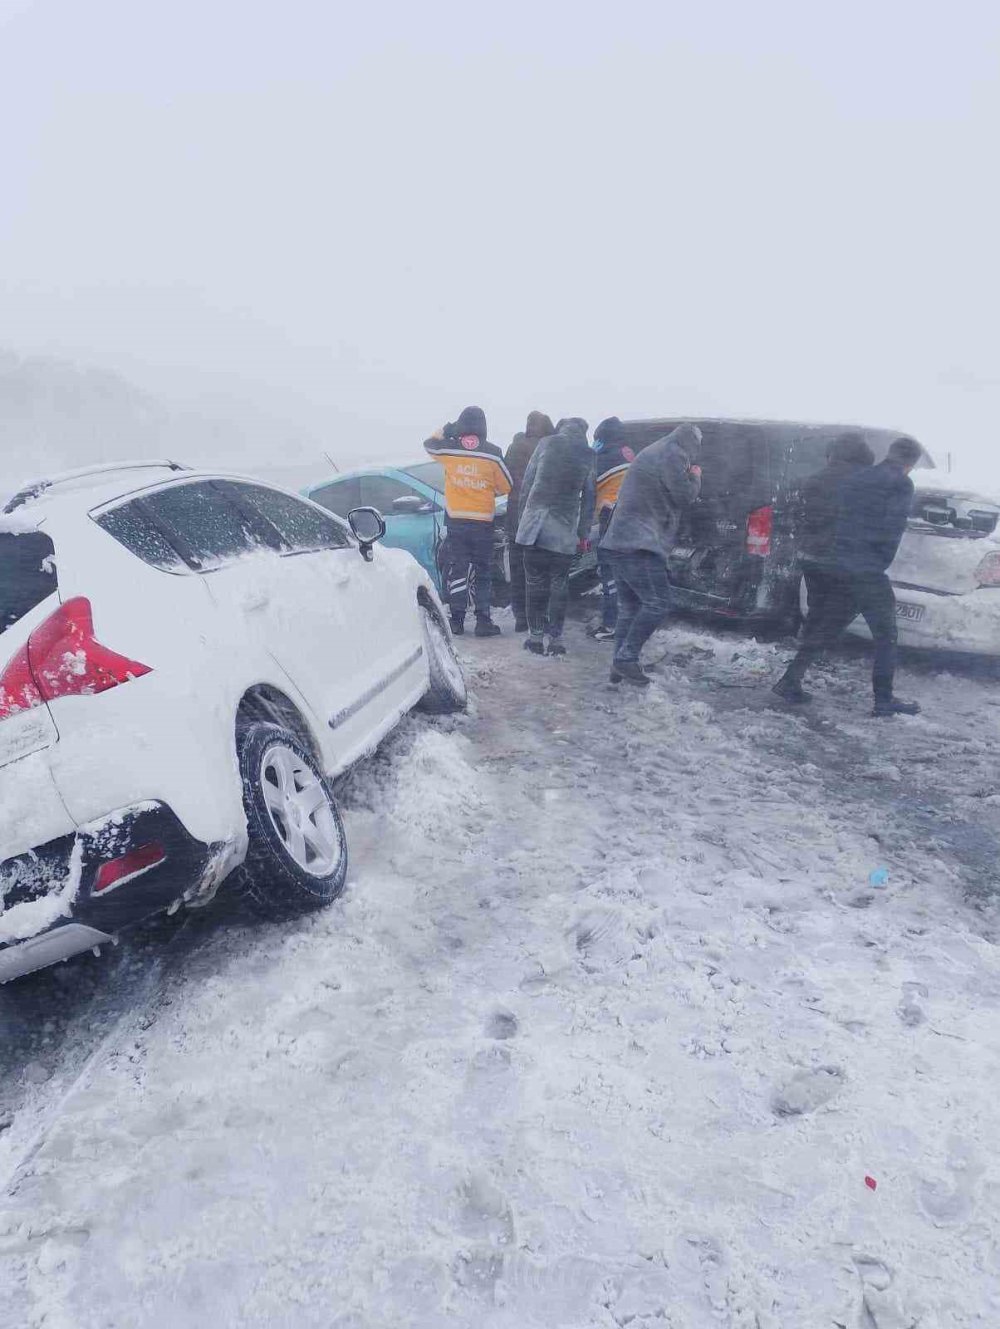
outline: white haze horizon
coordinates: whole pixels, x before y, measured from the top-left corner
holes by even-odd
[[[189,420],[196,462],[218,445],[221,461],[292,468],[418,458],[423,437],[470,402],[485,407],[494,441],[504,446],[531,409],[586,416],[716,415],[865,424],[914,433],[943,465],[999,483],[998,187],[990,164],[999,112],[1000,10],[988,3],[843,5],[832,11],[771,0],[755,5],[511,3],[490,17],[451,1],[353,8],[296,0],[287,5],[177,0],[167,10],[111,0],[0,0],[0,108],[9,131],[0,147],[5,206],[0,211],[0,348],[112,371],[163,406],[175,451]],[[41,424],[29,444],[42,469],[127,454],[127,445]],[[8,461],[20,443],[8,428],[3,443]]]

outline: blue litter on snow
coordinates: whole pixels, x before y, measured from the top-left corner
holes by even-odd
[[[878,888],[887,886],[889,882],[889,870],[883,866],[872,871],[869,876],[869,882],[872,887]]]

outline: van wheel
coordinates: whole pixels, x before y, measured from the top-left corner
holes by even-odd
[[[441,714],[463,711],[467,704],[467,690],[463,673],[455,653],[451,635],[448,629],[433,611],[425,605],[420,605],[424,645],[429,667],[429,687],[420,704],[425,711]]]
[[[241,884],[252,902],[271,916],[285,916],[330,904],[342,892],[347,876],[348,856],[344,826],[330,784],[299,739],[278,725],[253,721],[238,733],[238,757],[249,836],[247,857],[240,871]]]

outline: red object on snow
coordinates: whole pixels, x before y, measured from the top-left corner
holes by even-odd
[[[866,1175],[864,1179],[865,1184],[870,1190],[875,1191],[877,1188],[877,1182],[873,1177]]]

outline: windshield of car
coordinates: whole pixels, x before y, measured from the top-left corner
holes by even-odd
[[[0,532],[0,634],[16,623],[57,589],[57,580],[53,541],[40,531],[23,532]]]
[[[445,478],[443,465],[436,462],[426,462],[402,468],[403,472],[432,488],[439,493],[443,493],[445,489]]]

